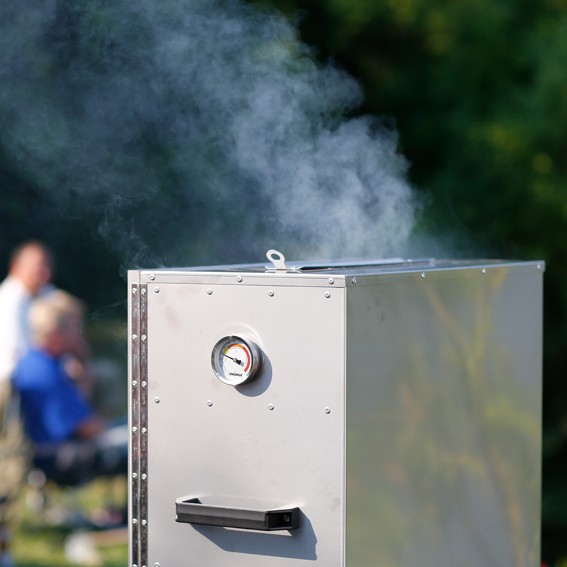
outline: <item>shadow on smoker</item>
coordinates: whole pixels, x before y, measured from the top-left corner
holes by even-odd
[[[249,383],[246,383],[241,385],[235,386],[235,389],[239,391],[239,393],[247,397],[256,397],[261,395],[266,392],[270,385],[272,380],[272,365],[270,359],[264,354],[262,367],[259,376],[254,380]]]
[[[220,548],[228,552],[308,560],[317,560],[316,548],[317,539],[311,523],[305,514],[301,511],[300,529],[281,532],[262,532],[212,526],[192,525],[193,528]]]

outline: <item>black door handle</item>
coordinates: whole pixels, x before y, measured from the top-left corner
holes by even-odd
[[[294,507],[283,509],[263,510],[203,504],[199,498],[182,497],[176,500],[176,521],[182,523],[188,523],[202,525],[237,528],[266,531],[287,530],[293,530],[299,528],[300,511],[298,507]]]

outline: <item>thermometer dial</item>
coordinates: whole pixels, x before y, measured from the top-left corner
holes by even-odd
[[[257,346],[252,342],[237,336],[228,336],[219,340],[214,347],[212,352],[211,361],[213,370],[218,378],[224,383],[235,386],[248,382],[254,379],[257,375],[261,365],[261,352]]]

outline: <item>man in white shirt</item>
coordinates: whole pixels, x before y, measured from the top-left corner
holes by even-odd
[[[46,292],[52,287],[47,285],[51,278],[52,268],[52,256],[48,249],[38,241],[30,241],[22,244],[15,249],[10,260],[8,276],[0,285],[0,383],[7,383],[19,359],[26,354],[30,346],[30,335],[28,319],[28,312],[33,297]]]
[[[52,256],[48,249],[38,241],[29,241],[20,245],[13,251],[9,264],[8,276],[0,285],[0,420],[2,449],[4,456],[0,466],[3,472],[0,482],[0,567],[14,567],[14,562],[8,549],[9,531],[7,526],[11,511],[11,506],[17,495],[18,477],[24,470],[25,453],[14,450],[14,446],[20,444],[21,440],[19,424],[8,423],[9,403],[11,392],[11,378],[17,363],[30,349],[30,326],[28,322],[28,313],[33,297],[49,292],[52,287],[48,285],[52,271]],[[6,474],[9,469],[13,474]]]

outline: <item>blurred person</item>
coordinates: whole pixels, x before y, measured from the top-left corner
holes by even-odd
[[[8,526],[13,515],[13,505],[17,497],[21,480],[26,468],[27,457],[20,420],[13,401],[10,379],[18,360],[29,350],[30,338],[28,320],[28,311],[32,300],[35,296],[47,293],[52,289],[49,283],[52,273],[52,255],[46,246],[36,241],[27,241],[15,248],[10,257],[7,277],[0,285],[0,450],[1,454],[0,499],[0,567],[12,567],[14,563],[8,548],[10,536]]]
[[[12,253],[9,263],[8,275],[0,285],[0,383],[8,383],[12,373],[19,359],[26,354],[30,347],[30,338],[28,318],[28,313],[33,297],[47,293],[53,288],[49,284],[51,278],[53,262],[52,255],[48,248],[38,241],[27,241],[17,247]]]
[[[35,467],[43,471],[47,478],[61,485],[74,485],[99,476],[126,474],[127,466],[127,444],[128,436],[126,424],[113,427],[94,411],[81,390],[66,369],[65,360],[69,355],[78,356],[86,351],[86,342],[82,332],[85,307],[78,299],[60,290],[54,290],[46,296],[35,299],[30,308],[29,313],[32,347],[17,365],[13,375],[13,385],[19,394],[25,430],[33,446],[33,462]]]

